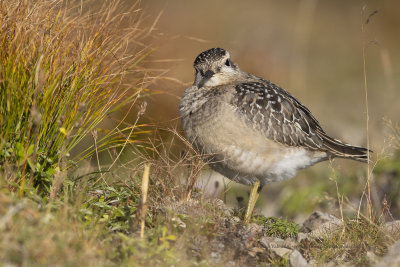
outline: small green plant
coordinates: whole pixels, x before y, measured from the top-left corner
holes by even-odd
[[[102,224],[110,231],[117,231],[126,233],[130,231],[134,228],[133,225],[137,216],[137,208],[139,204],[139,195],[136,188],[136,184],[131,183],[130,186],[118,184],[111,184],[107,186],[104,185],[94,190],[93,189],[88,192],[89,197],[80,207],[80,213],[85,224],[90,225]]]
[[[265,235],[277,237],[284,239],[289,238],[295,238],[298,233],[300,228],[299,225],[293,222],[289,221],[288,220],[276,217],[266,217],[261,215],[257,215],[252,217],[252,222],[256,223],[263,226],[264,228]]]

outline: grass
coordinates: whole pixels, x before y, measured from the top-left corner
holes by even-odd
[[[81,198],[82,203],[73,201],[68,197],[56,202],[47,202],[43,200],[34,201],[28,198],[21,199],[8,193],[1,193],[0,197],[2,206],[0,214],[3,219],[1,223],[2,241],[0,256],[2,263],[36,265],[96,265],[104,266],[126,264],[134,260],[138,264],[167,262],[174,258],[173,248],[168,245],[173,238],[167,234],[165,226],[156,226],[148,233],[145,240],[134,234],[136,227],[136,210],[138,203],[134,198],[130,187],[119,185],[112,185],[101,192],[98,188],[92,192],[73,194],[73,197]],[[84,190],[84,188],[74,188]]]
[[[43,205],[27,198],[21,199],[2,193],[1,198],[2,209],[1,214],[3,218],[8,218],[8,220],[2,220],[2,237],[0,258],[3,263],[18,265],[68,265],[91,264],[107,264],[107,261],[98,258],[101,251],[101,245],[97,243],[95,232],[100,232],[100,228],[93,229],[90,234],[86,231],[86,227],[76,218],[76,214],[72,213],[70,208],[57,205]],[[7,216],[11,212],[15,212],[12,217]]]
[[[149,131],[139,120],[146,111],[146,102],[139,100],[147,81],[146,70],[139,66],[152,50],[146,39],[153,28],[147,29],[141,24],[139,6],[128,8],[121,2],[99,4],[88,0],[75,5],[60,1],[15,1],[0,2],[0,240],[0,263],[6,265],[83,266],[144,266],[202,266],[219,265],[232,261],[238,265],[288,265],[288,259],[277,256],[259,245],[258,238],[263,235],[294,240],[299,232],[299,226],[291,220],[273,217],[253,216],[252,221],[261,226],[258,233],[248,227],[218,199],[205,199],[194,186],[204,164],[194,150],[179,156],[171,155],[177,139],[184,139],[175,131],[170,142],[157,139],[155,129],[145,143],[140,137]],[[370,251],[381,257],[397,236],[388,237],[383,230],[383,223],[399,206],[397,202],[390,208],[386,205],[378,219],[369,220],[367,216],[351,220],[346,213],[343,217],[344,227],[322,239],[303,241],[301,251],[306,257],[320,264],[331,262],[360,265],[369,264],[366,254]],[[305,192],[295,189],[289,193],[293,199],[284,201],[289,213],[310,209],[309,200],[315,190],[322,191],[339,199],[355,190],[361,191],[356,173],[336,180],[336,187],[314,184]],[[400,150],[398,128],[394,127],[395,156],[379,161],[374,171],[378,178],[395,173],[392,188],[397,188]],[[138,112],[133,123],[113,119],[113,114],[125,110]],[[142,190],[143,175],[145,166],[150,166],[148,187]],[[388,195],[389,199],[399,199],[395,190]],[[143,201],[143,190],[149,194],[147,200]],[[187,177],[186,185],[179,183]],[[352,182],[343,183],[348,177]]]
[[[371,252],[375,255],[382,256],[387,252],[388,248],[396,239],[400,238],[398,234],[394,235],[384,231],[382,226],[373,223],[366,218],[361,220],[354,218],[346,218],[344,221],[344,226],[333,232],[328,234],[325,238],[314,240],[310,242],[305,240],[302,244],[303,253],[311,258],[315,259],[318,265],[328,262],[334,262],[340,265],[346,263],[359,266],[364,266],[372,264],[367,256],[367,252]]]
[[[0,156],[1,174],[23,193],[28,183],[40,192],[47,193],[52,190],[57,191],[60,182],[53,178],[63,176],[63,172],[72,167],[81,160],[112,146],[117,147],[122,133],[130,131],[130,127],[108,131],[104,137],[97,137],[98,126],[108,116],[124,105],[137,99],[144,74],[139,71],[137,66],[149,49],[138,45],[136,54],[127,54],[128,39],[139,40],[142,34],[139,30],[123,27],[134,10],[121,11],[122,6],[117,2],[91,11],[83,12],[84,7],[70,5],[65,7],[62,1],[42,1],[34,2],[21,0],[2,2],[0,6],[0,101],[1,105],[0,114]],[[72,150],[90,134],[94,136],[96,148],[91,147],[75,158],[70,158]],[[135,81],[129,86],[123,85],[124,78],[128,72],[136,72]],[[84,5],[91,5],[90,1]]]

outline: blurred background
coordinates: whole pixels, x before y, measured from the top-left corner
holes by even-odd
[[[313,0],[291,1],[243,1],[221,0],[217,1],[147,0],[140,3],[145,15],[144,22],[152,26],[153,43],[158,47],[145,61],[150,74],[159,77],[150,86],[151,92],[158,92],[148,100],[147,121],[170,128],[180,127],[177,109],[181,94],[194,80],[193,61],[200,52],[213,47],[221,47],[229,51],[234,62],[238,63],[241,69],[272,81],[289,91],[311,110],[326,131],[332,136],[354,145],[366,146],[366,112],[363,61],[363,46],[365,50],[366,73],[369,103],[369,136],[375,159],[383,159],[397,148],[390,142],[392,135],[390,120],[395,124],[399,120],[400,48],[400,2],[395,0],[357,1],[321,1]],[[260,203],[260,209],[264,214],[294,217],[318,208],[337,213],[338,201],[337,193],[344,196],[344,201],[357,207],[365,187],[366,165],[352,161],[336,160],[330,169],[330,163],[322,163],[302,172],[294,180],[269,186],[263,191],[266,204]],[[382,202],[385,196],[395,209],[399,198],[389,192],[398,178],[398,174],[388,170],[375,175],[374,201],[379,212],[382,208]],[[234,186],[221,196],[221,187],[213,193],[212,185],[207,194],[222,197],[231,203],[246,201],[247,191],[236,190]],[[206,171],[205,176],[213,176]],[[365,32],[361,31],[363,23]]]

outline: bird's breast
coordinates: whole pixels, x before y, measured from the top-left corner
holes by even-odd
[[[199,110],[191,114],[186,118],[183,118],[183,126],[186,132],[188,139],[200,149],[202,153],[215,156],[219,160],[223,160],[225,165],[238,171],[246,173],[262,173],[271,164],[275,161],[275,154],[279,151],[280,145],[266,138],[263,133],[257,131],[245,123],[237,114],[235,109],[227,103],[221,102],[208,102]]]

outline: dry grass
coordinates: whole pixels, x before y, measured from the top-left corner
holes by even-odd
[[[73,149],[90,133],[96,134],[98,125],[108,116],[128,103],[134,103],[142,89],[145,75],[137,65],[152,50],[139,42],[145,38],[146,30],[140,28],[136,6],[127,8],[118,2],[88,9],[94,3],[90,1],[76,5],[64,3],[63,1],[36,1],[14,0],[0,3],[0,44],[1,48],[0,59],[1,69],[0,73],[1,101],[0,125],[1,129],[0,150],[0,157],[2,176],[21,187],[19,191],[23,194],[26,180],[42,192],[49,192],[55,172],[64,171],[81,160],[112,146],[117,147],[122,133],[130,132],[131,128],[118,126],[97,139],[96,148],[90,147],[76,158],[67,159]]]

